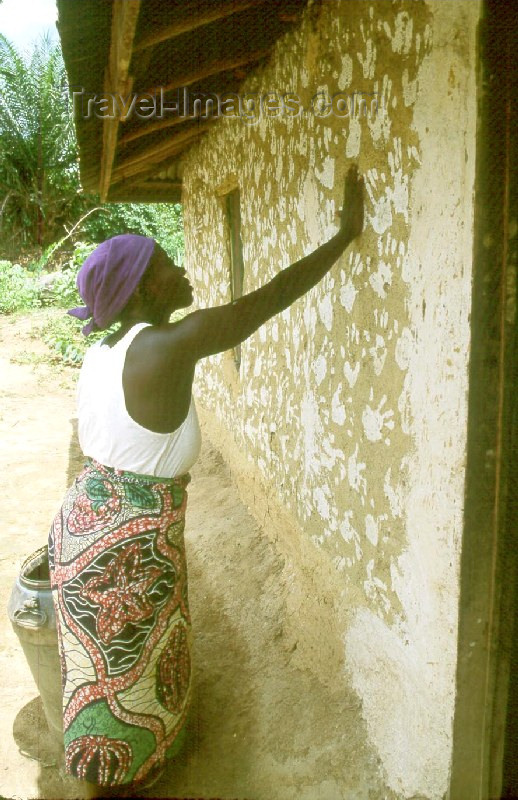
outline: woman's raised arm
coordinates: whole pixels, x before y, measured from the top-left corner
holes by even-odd
[[[193,312],[176,325],[176,342],[180,338],[195,360],[230,349],[243,341],[267,320],[289,306],[317,283],[330,269],[345,249],[362,232],[364,207],[363,196],[363,182],[355,167],[351,167],[346,178],[340,228],[335,236],[310,254],[279,273],[270,281],[262,287],[229,304]]]

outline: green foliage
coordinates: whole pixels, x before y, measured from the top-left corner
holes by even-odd
[[[37,282],[31,274],[25,269],[18,264],[13,264],[8,261],[0,261],[0,313],[9,314],[20,311],[34,308],[40,305],[38,287]]]
[[[0,248],[6,257],[18,260],[20,253],[38,250],[39,256],[34,262],[35,271],[53,262],[54,256],[68,238],[68,234],[80,220],[77,233],[83,240],[97,243],[117,234],[131,232],[154,237],[179,264],[183,258],[183,236],[181,207],[177,204],[107,204],[100,207],[97,195],[84,193],[79,180],[78,152],[73,117],[73,109],[67,93],[68,80],[59,44],[53,44],[45,37],[36,45],[30,55],[23,55],[0,33]]]
[[[64,313],[59,317],[49,319],[41,329],[41,336],[52,352],[55,361],[78,367],[82,362],[87,349],[97,341],[101,340],[117,327],[116,325],[107,330],[94,333],[86,337],[82,334],[81,329],[84,323]]]
[[[182,205],[178,204],[158,204],[153,206],[154,212],[154,222],[156,230],[154,237],[169,255],[174,258],[177,265],[182,265],[184,258],[184,235]]]
[[[127,204],[107,204],[99,210],[105,213],[94,213],[87,219],[82,227],[85,238],[91,241],[100,242],[115,235],[123,233],[136,233],[154,238],[175,260],[177,264],[183,263],[184,246],[182,209],[180,204]]]
[[[48,324],[44,332],[43,340],[51,349],[56,360],[72,366],[80,366],[84,357],[86,350],[84,339],[76,327],[74,328],[68,321],[69,317],[64,316],[62,320],[58,323],[55,322]]]
[[[51,287],[46,291],[45,303],[61,307],[68,308],[84,304],[77,290],[76,284],[77,274],[82,264],[89,254],[95,249],[96,245],[90,243],[78,242],[70,258],[60,272],[56,273],[56,277]]]
[[[22,54],[0,33],[0,230],[5,254],[15,255],[18,251],[35,246],[45,247],[57,238],[65,223],[79,216],[84,202],[78,193],[80,187],[79,182],[76,139],[71,114],[64,99],[66,75],[60,48],[44,37],[34,48],[30,56]]]

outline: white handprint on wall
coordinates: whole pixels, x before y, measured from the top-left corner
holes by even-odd
[[[369,276],[369,282],[372,288],[381,299],[385,299],[387,296],[387,291],[390,287],[392,283],[392,269],[390,264],[380,259],[377,271]]]
[[[388,153],[388,159],[390,171],[393,181],[393,188],[388,190],[388,196],[392,202],[395,213],[403,213],[406,222],[408,220],[408,174],[403,176],[402,163],[402,149],[401,138],[394,138],[394,151]]]
[[[348,459],[348,465],[347,470],[349,485],[355,491],[361,494],[365,495],[367,491],[367,484],[366,479],[363,473],[366,467],[366,463],[358,460],[359,449],[359,445],[356,443],[355,451]]]
[[[375,344],[369,349],[369,353],[373,361],[374,371],[376,376],[380,375],[384,366],[387,354],[387,349],[384,338],[377,333],[375,339]]]
[[[379,81],[374,81],[373,90],[373,95],[378,101],[378,108],[377,113],[372,113],[367,115],[367,123],[371,133],[372,140],[375,143],[382,137],[386,143],[389,139],[391,124],[390,114],[388,112],[392,88],[392,80],[385,74],[382,81],[381,93],[379,87]]]
[[[380,441],[384,435],[384,428],[392,430],[395,424],[393,419],[394,411],[390,409],[385,411],[381,411],[387,400],[387,396],[384,394],[378,406],[375,410],[368,404],[362,414],[362,421],[366,437],[371,441]]]
[[[392,224],[392,214],[391,203],[386,184],[386,178],[384,174],[379,175],[378,170],[374,168],[367,171],[365,181],[365,188],[372,206],[372,213],[368,214],[368,218],[375,232],[382,235]]]

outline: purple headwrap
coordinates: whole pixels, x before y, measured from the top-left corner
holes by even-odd
[[[86,305],[69,310],[68,313],[82,320],[93,318],[81,331],[86,336],[95,330],[103,330],[113,322],[125,306],[138,284],[152,256],[155,244],[154,239],[136,234],[122,234],[107,240],[98,246],[88,257],[83,264],[77,276],[77,288]]]

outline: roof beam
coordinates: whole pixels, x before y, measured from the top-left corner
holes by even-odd
[[[104,85],[105,93],[126,96],[131,92],[133,80],[129,75],[129,68],[131,60],[135,30],[142,0],[114,0],[112,10],[111,44],[108,65],[105,75]],[[120,120],[116,113],[113,117],[105,117],[103,123],[103,136],[99,191],[102,203],[106,200],[110,184],[116,149],[118,129]]]
[[[215,4],[208,9],[202,12],[197,11],[165,27],[161,30],[151,33],[135,46],[135,51],[139,51],[156,45],[164,41],[170,40],[179,36],[182,34],[194,31],[195,29],[225,18],[247,9],[264,4],[265,0],[234,0],[224,5]]]
[[[177,181],[153,180],[155,181],[129,182],[123,182],[111,189],[108,198],[108,202],[152,202],[180,202],[182,189],[182,183]]]
[[[250,52],[232,56],[226,59],[212,61],[206,64],[194,71],[178,75],[162,88],[164,92],[171,91],[182,87],[191,85],[219,73],[232,70],[259,60],[269,55],[273,46],[273,41],[268,47]],[[153,87],[144,92],[147,94],[153,94],[157,87]]]
[[[198,113],[191,116],[178,116],[152,123],[142,124],[139,128],[119,138],[118,143],[120,147],[133,141],[146,136],[180,124],[185,124],[201,117],[202,113]],[[217,114],[209,115],[203,118],[215,118]]]
[[[144,182],[139,182],[134,185],[142,189],[157,191],[175,190],[182,188],[182,182],[178,180],[163,180],[158,179],[154,180],[148,180]]]
[[[128,158],[117,166],[112,173],[112,184],[138,175],[142,176],[155,174],[162,161],[175,155],[187,145],[204,133],[214,121],[208,120],[202,124],[196,125],[181,133],[141,152]]]

